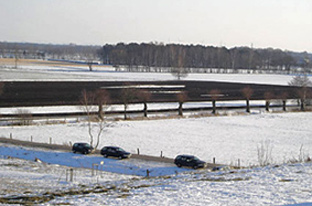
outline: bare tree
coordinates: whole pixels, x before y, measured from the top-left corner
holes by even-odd
[[[188,73],[188,72],[187,68],[183,67],[185,66],[185,61],[186,51],[181,48],[180,48],[177,54],[177,66],[171,69],[171,74],[176,77],[177,77],[178,80],[182,80],[180,79],[183,78],[187,77]],[[172,53],[177,53],[175,52],[176,48],[175,47],[171,47]]]
[[[214,89],[209,92],[209,93],[211,97],[212,101],[213,110],[212,113],[215,114],[216,114],[216,102],[219,98],[221,95],[221,91],[217,89]]]
[[[177,99],[179,104],[178,113],[180,116],[183,116],[183,104],[188,98],[187,92],[183,91],[181,91],[181,92],[177,94]]]
[[[101,89],[94,91],[94,100],[95,102],[98,106],[98,117],[103,120],[104,118],[103,110],[104,108],[102,107],[106,106],[107,107],[109,105],[110,101],[110,97],[109,93],[105,90]]]
[[[17,109],[16,113],[18,117],[19,121],[19,124],[22,125],[31,125],[33,123],[33,119],[32,114],[29,110],[25,109]]]
[[[246,100],[246,112],[250,113],[250,106],[249,102],[251,97],[253,93],[253,89],[249,88],[251,87],[246,87],[244,88],[243,88],[241,92],[242,92],[243,95]]]
[[[17,48],[14,53],[14,57],[15,61],[14,60],[15,64],[15,69],[19,68],[18,67],[19,55]]]
[[[127,117],[127,110],[130,103],[134,101],[137,97],[137,90],[133,88],[130,87],[130,85],[127,85],[122,89],[121,94],[121,99],[124,106],[124,118],[126,121]]]
[[[274,93],[270,91],[266,91],[264,94],[265,103],[266,111],[269,111],[270,104],[272,99],[273,99],[274,95]]]
[[[286,104],[288,96],[288,93],[287,92],[283,92],[280,96],[279,98],[281,99],[282,103],[283,112],[284,111],[286,111]]]
[[[312,83],[310,79],[309,79],[307,75],[303,75],[299,76],[295,76],[289,83],[290,86],[294,86],[298,87],[296,91],[297,94],[299,99],[301,112],[302,111],[305,111],[306,107],[307,99],[310,98],[311,98],[311,89]]]
[[[147,90],[139,90],[137,94],[139,100],[142,101],[143,101],[144,107],[143,112],[144,110],[144,117],[147,117],[147,103],[150,99],[151,97],[151,93]]]
[[[101,103],[101,108],[103,108],[104,100],[99,100],[97,96],[97,92],[88,92],[84,90],[83,89],[80,101],[83,108],[87,115],[87,122],[88,132],[90,140],[90,145],[94,148],[93,152],[96,150],[100,142],[101,138],[102,135],[106,127],[110,125],[105,121],[104,117],[102,109],[101,112],[102,118],[97,118],[93,115],[93,111],[95,111],[96,107],[99,106],[98,103]]]

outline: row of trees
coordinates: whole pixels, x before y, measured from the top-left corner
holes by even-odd
[[[95,61],[96,60],[100,60],[100,55],[99,53],[102,47],[98,46],[86,46],[73,44],[65,45],[46,44],[26,43],[20,43],[0,42],[0,57],[7,58],[13,58],[36,59],[51,59],[74,60],[87,60],[85,61],[91,60]]]
[[[86,92],[86,90],[83,91],[81,97],[81,104],[85,111],[88,117],[87,122],[87,126],[90,139],[90,144],[96,149],[98,146],[105,129],[110,125],[105,118],[105,110],[108,108],[111,101],[108,90],[100,89],[99,90]],[[151,98],[151,93],[147,90],[141,90],[131,86],[132,85],[125,85],[121,91],[120,98],[124,106],[124,119],[127,119],[127,111],[129,104],[137,101],[144,103],[144,117],[147,117],[148,110],[147,105]],[[312,83],[306,75],[293,78],[289,85],[297,87],[295,91],[301,110],[305,111],[308,100],[312,100],[312,91],[311,89]],[[264,95],[266,110],[269,112],[271,100],[278,100],[282,102],[283,111],[286,111],[286,102],[290,95],[284,91],[282,94],[275,94],[270,91],[266,91]],[[208,92],[212,103],[212,113],[216,115],[217,111],[216,102],[221,99],[221,91],[217,89],[213,89]],[[178,114],[183,117],[183,104],[188,101],[188,97],[187,92],[183,91],[176,94],[176,98],[179,105]],[[250,112],[250,105],[249,103],[252,98],[254,90],[250,87],[246,87],[241,90],[242,95],[246,101],[246,112]],[[92,116],[96,106],[97,108],[97,117]]]
[[[309,100],[312,99],[312,83],[306,75],[294,77],[289,83],[290,86],[293,86],[297,89],[293,90],[285,91],[280,94],[277,94],[272,91],[265,91],[263,96],[266,103],[266,109],[268,112],[272,100],[282,100],[283,110],[286,111],[286,103],[287,99],[292,98],[297,98],[300,105],[301,110],[304,111]],[[147,103],[151,101],[151,97],[152,93],[150,91],[143,89],[138,89],[133,86],[127,84],[123,86],[119,96],[120,100],[124,106],[124,119],[127,119],[127,111],[129,104],[137,102],[143,103],[144,107],[143,111],[144,113],[144,117],[147,117],[148,108],[147,107]],[[82,105],[98,105],[98,119],[104,119],[103,113],[103,105],[107,106],[111,103],[111,99],[108,91],[104,89],[100,89],[93,92],[89,92],[83,91],[82,98]],[[207,93],[212,103],[212,113],[215,114],[216,112],[216,102],[222,99],[222,94],[221,90],[217,89],[212,89]],[[183,116],[183,104],[189,100],[187,91],[177,91],[176,95],[176,99],[179,104],[179,115]],[[253,96],[254,90],[249,86],[242,88],[241,91],[242,96],[246,101],[246,112],[250,112],[250,105],[249,103]],[[90,114],[90,111],[86,110],[87,114]]]
[[[101,57],[104,62],[113,65],[124,65],[130,68],[140,66],[144,66],[148,68],[154,67],[189,68],[216,68],[223,69],[228,68],[233,70],[242,69],[248,69],[253,70],[257,69],[266,70],[283,70],[290,71],[294,67],[300,67],[309,70],[311,67],[312,56],[306,52],[302,53],[297,53],[279,50],[270,48],[266,49],[257,49],[246,47],[237,47],[229,49],[224,47],[217,47],[197,45],[163,44],[156,44],[152,43],[148,44],[144,43],[140,44],[134,43],[128,44],[120,43],[116,45],[106,45],[102,47]]]
[[[132,43],[128,44],[120,43],[113,45],[107,44],[103,46],[86,46],[73,44],[65,45],[42,44],[28,43],[18,43],[0,42],[0,57],[13,58],[30,58],[53,59],[76,60],[95,61],[100,60],[102,63],[117,66],[126,66],[131,72],[131,68],[143,67],[145,71],[149,71],[153,68],[180,68],[178,71],[182,74],[186,72],[180,72],[181,68],[188,68],[187,72],[195,72],[203,68],[209,68],[220,72],[224,69],[231,69],[232,72],[238,72],[239,69],[252,70],[279,71],[296,72],[311,72],[312,64],[312,54],[305,52],[299,53],[270,48],[264,49],[258,49],[247,47],[238,47],[232,48],[195,45],[168,44],[156,43],[140,43],[142,44]],[[160,69],[156,71],[170,72],[172,70]]]

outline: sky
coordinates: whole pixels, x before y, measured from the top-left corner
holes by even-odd
[[[165,44],[171,43],[188,44],[199,44],[209,46],[223,46],[230,48],[237,46],[247,46],[257,48],[277,48],[300,52],[305,51],[312,52],[312,0],[0,0],[0,41],[17,42],[32,42],[39,43],[97,45],[137,42],[138,43],[161,42]]]

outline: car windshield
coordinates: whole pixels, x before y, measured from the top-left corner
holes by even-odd
[[[91,148],[91,145],[87,143],[83,144],[84,147]]]
[[[121,148],[117,148],[117,151],[125,152],[126,151]]]
[[[197,161],[200,161],[199,158],[195,157],[193,159]]]

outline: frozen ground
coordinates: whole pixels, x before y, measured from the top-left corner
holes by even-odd
[[[92,176],[92,171],[85,169],[76,169],[73,182],[66,180],[66,174],[68,167],[42,163],[12,159],[0,159],[0,203],[8,203],[8,201],[15,201],[12,203],[27,203],[27,198],[31,198],[29,204],[37,203],[41,205],[144,205],[247,205],[312,205],[312,180],[311,176],[312,172],[312,167],[311,163],[282,165],[278,166],[268,166],[263,168],[245,169],[235,171],[229,170],[210,172],[206,170],[199,170],[192,172],[180,173],[164,177],[150,178],[144,178],[120,175],[115,175],[111,173],[101,172]]]
[[[217,163],[226,164],[237,165],[239,159],[241,165],[246,166],[255,165],[259,164],[258,155],[258,148],[264,147],[270,151],[270,162],[278,164],[301,158],[306,158],[311,155],[312,145],[311,137],[312,131],[311,123],[312,117],[310,112],[304,113],[261,113],[226,116],[194,118],[152,120],[138,121],[121,121],[113,122],[106,130],[102,137],[100,148],[105,145],[115,145],[120,146],[135,154],[138,147],[141,154],[159,156],[162,150],[164,156],[172,158],[181,153],[193,154],[206,161],[211,162],[215,156]],[[53,124],[51,125],[43,124],[28,126],[2,126],[0,132],[0,137],[10,137],[11,133],[14,139],[25,140],[30,140],[32,136],[33,141],[40,142],[49,143],[51,137],[53,143],[60,144],[67,144],[75,142],[84,141],[89,142],[88,130],[86,123],[73,121],[66,124]]]
[[[154,81],[177,80],[169,73],[143,73],[115,72],[112,67],[95,67],[92,72],[89,71],[87,66],[83,67],[79,66],[65,66],[61,67],[59,66],[31,65],[33,66],[25,65],[20,65],[17,69],[13,69],[12,66],[7,67],[3,65],[0,71],[0,81],[8,81],[12,80],[17,81],[89,81],[126,81]],[[189,74],[185,80],[216,81],[234,82],[251,83],[271,84],[280,85],[287,85],[294,76],[288,75],[260,74],[206,74]]]
[[[41,205],[61,204],[84,205],[270,205],[312,205],[312,167],[311,163],[297,164],[283,164],[290,161],[300,160],[310,157],[312,148],[311,135],[311,113],[266,113],[255,111],[249,115],[240,115],[213,117],[138,121],[118,121],[106,130],[100,146],[109,145],[118,145],[133,153],[139,148],[141,153],[159,156],[162,150],[164,156],[173,157],[182,153],[194,154],[210,163],[215,156],[217,163],[237,165],[239,159],[242,166],[259,165],[258,150],[267,153],[270,163],[279,165],[260,168],[229,171],[210,172],[206,170],[197,170],[181,169],[167,164],[147,162],[138,162],[130,160],[122,161],[104,159],[105,170],[93,175],[89,165],[102,162],[103,158],[99,156],[85,156],[62,152],[55,152],[5,145],[0,145],[0,199],[14,197],[52,197]],[[90,73],[86,67],[72,67],[20,65],[17,70],[3,65],[0,71],[0,81],[78,80],[82,81],[123,80],[173,80],[172,75],[163,73],[137,73],[115,72],[110,68],[96,68]],[[83,122],[70,121],[64,124],[25,126],[1,126],[0,136],[9,137],[11,133],[15,139],[28,140],[32,137],[33,141],[48,143],[51,137],[54,143],[65,144],[78,141],[88,141],[87,127]],[[287,85],[293,76],[283,75],[211,74],[191,74],[185,79],[192,80],[203,80],[257,83]],[[67,169],[81,165],[83,169],[75,169],[74,181],[70,182],[66,176]],[[157,175],[170,175],[163,177],[154,177],[147,179],[141,176],[148,167]],[[27,159],[27,161],[8,158],[8,156]],[[34,158],[38,158],[45,163],[34,162]],[[63,108],[68,111],[74,108]]]

